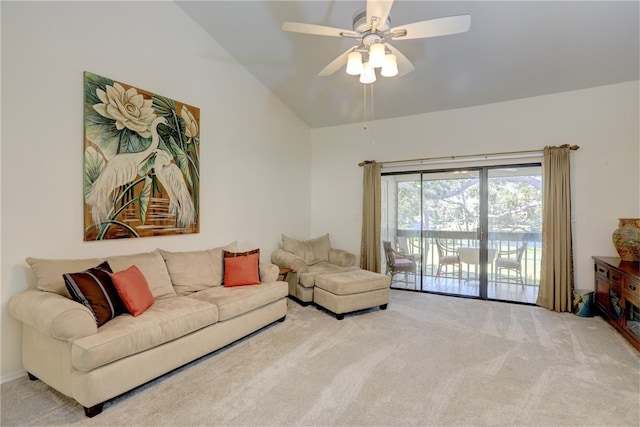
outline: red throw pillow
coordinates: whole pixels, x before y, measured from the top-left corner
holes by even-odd
[[[153,304],[154,300],[147,281],[142,273],[137,266],[134,265],[122,271],[111,274],[112,281],[118,293],[129,313],[135,317],[141,314]]]
[[[259,271],[259,248],[251,251],[239,253],[224,251],[224,287],[242,286],[260,284]]]

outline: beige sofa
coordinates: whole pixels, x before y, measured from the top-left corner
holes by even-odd
[[[157,251],[101,259],[63,260],[27,259],[39,288],[22,292],[11,299],[9,307],[11,314],[23,324],[22,362],[31,379],[38,378],[63,394],[73,398],[84,406],[87,417],[101,413],[104,402],[237,340],[273,322],[284,320],[287,312],[287,283],[278,280],[278,268],[272,264],[260,264],[260,285],[229,287],[221,286],[223,276],[222,250],[237,251],[236,242],[226,246],[204,251],[182,252]],[[92,268],[106,259],[115,273],[135,264],[147,280],[154,304],[137,317],[122,313],[98,327],[92,310],[70,299],[61,274]]]
[[[329,233],[314,239],[306,240],[298,240],[282,234],[282,249],[275,250],[271,256],[271,261],[282,268],[287,268],[293,271],[286,276],[289,287],[289,295],[305,305],[314,301],[314,289],[317,276],[328,274],[359,270],[355,265],[356,257],[353,253],[343,250],[332,248]]]

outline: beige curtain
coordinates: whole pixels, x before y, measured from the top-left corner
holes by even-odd
[[[360,266],[363,269],[379,273],[381,268],[380,251],[381,206],[381,165],[373,161],[366,161],[360,164],[363,168],[363,198]]]
[[[571,302],[574,279],[572,243],[571,216],[570,156],[571,147],[565,145],[558,147],[545,147],[543,165],[543,203],[541,273],[539,293],[537,300],[537,304],[548,309],[559,312],[571,311]]]

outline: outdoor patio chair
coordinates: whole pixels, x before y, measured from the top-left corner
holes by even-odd
[[[438,252],[438,267],[436,277],[439,277],[448,275],[455,276],[457,271],[457,275],[460,280],[462,277],[462,271],[460,258],[456,250],[449,247],[439,239],[435,239]],[[448,272],[448,266],[453,266],[453,272]]]
[[[524,289],[524,283],[521,271],[522,269],[522,258],[528,244],[524,241],[521,246],[515,249],[503,251],[499,252],[498,257],[495,262],[496,277],[498,281],[503,281],[500,279],[506,279],[507,283],[511,282],[512,276],[508,273],[511,271],[515,271],[515,283],[520,283]],[[506,270],[506,274],[502,274],[502,270]]]
[[[414,275],[414,283],[417,271],[417,265],[414,258],[408,257],[393,249],[390,242],[386,241],[383,241],[383,246],[385,254],[386,266],[386,274],[391,274],[391,281],[393,284],[394,276],[398,273],[404,273],[405,283],[408,284],[408,274],[411,273]]]

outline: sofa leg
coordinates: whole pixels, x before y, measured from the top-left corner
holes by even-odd
[[[380,310],[386,310],[388,305],[389,304],[382,304],[384,305],[380,305]]]
[[[85,415],[90,418],[94,417],[102,412],[104,403],[101,403],[88,408],[84,406]]]
[[[280,322],[284,322],[285,321],[286,315],[281,318],[276,321]]]
[[[34,381],[38,380],[38,378],[32,374],[28,372],[27,372],[29,380]]]

